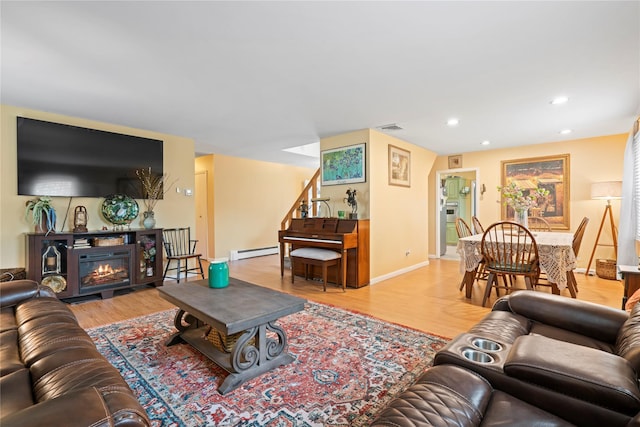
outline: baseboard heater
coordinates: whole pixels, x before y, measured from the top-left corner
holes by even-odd
[[[230,251],[230,261],[238,260],[268,255],[279,254],[279,246],[270,246],[272,247],[267,247],[252,249],[234,250]]]

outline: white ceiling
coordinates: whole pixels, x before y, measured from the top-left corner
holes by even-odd
[[[172,1],[112,2],[1,1],[1,103],[194,138],[197,153],[216,153],[317,168],[319,160],[281,151],[285,148],[316,142],[323,137],[395,123],[403,128],[392,135],[442,155],[628,132],[640,108],[640,1],[572,2],[426,2],[256,2]],[[570,97],[569,103],[558,107],[548,103],[558,94]],[[460,126],[450,129],[444,123],[451,117],[459,117]],[[566,127],[574,130],[569,136],[558,135]],[[484,139],[492,141],[488,149],[479,144]]]

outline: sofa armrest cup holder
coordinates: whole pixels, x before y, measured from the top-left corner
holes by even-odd
[[[434,360],[434,364],[456,364],[461,366],[465,366],[473,370],[472,366],[477,366],[482,373],[486,368],[503,376],[503,366],[511,345],[499,342],[491,338],[483,337],[476,334],[463,333],[459,335],[447,344],[443,349],[439,351]]]
[[[474,348],[464,348],[462,351],[462,356],[467,359],[473,362],[483,364],[490,364],[495,362],[495,360],[490,354],[477,350]]]
[[[471,340],[471,345],[480,350],[491,353],[492,352],[497,352],[502,350],[503,346],[497,342],[492,340],[480,337],[476,337]]]

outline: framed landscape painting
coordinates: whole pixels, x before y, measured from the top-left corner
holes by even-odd
[[[547,220],[553,229],[570,229],[569,203],[570,199],[570,173],[569,154],[504,161],[501,162],[502,170],[502,186],[515,182],[521,188],[526,191],[540,187],[549,191],[546,199],[538,201],[538,207],[529,209],[529,216],[540,216]],[[505,220],[514,218],[513,208],[502,205],[502,219]]]
[[[322,151],[321,156],[321,181],[322,185],[334,185],[366,182],[365,167],[366,162],[365,151],[366,143]]]

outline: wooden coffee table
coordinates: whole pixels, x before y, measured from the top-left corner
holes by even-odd
[[[274,322],[281,317],[303,310],[306,300],[239,280],[230,277],[228,287],[219,289],[209,288],[206,280],[166,285],[158,288],[160,296],[180,308],[175,317],[174,323],[178,331],[166,342],[167,346],[187,342],[229,373],[218,390],[222,395],[235,389],[246,381],[277,367],[292,362],[295,358],[286,352],[287,342],[286,332]],[[207,333],[211,327],[227,336],[242,333],[229,353],[220,350],[207,340]]]

